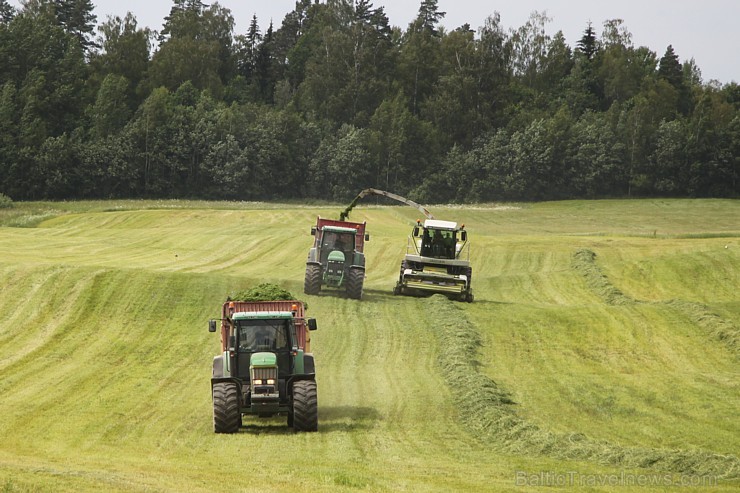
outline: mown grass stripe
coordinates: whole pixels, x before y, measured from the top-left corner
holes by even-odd
[[[428,308],[434,315],[439,324],[440,353],[439,358],[444,379],[451,392],[459,411],[460,418],[471,433],[495,449],[516,454],[539,454],[559,459],[595,461],[601,464],[624,467],[654,469],[692,475],[711,475],[727,480],[740,479],[740,461],[735,455],[722,455],[701,450],[676,450],[623,446],[591,439],[581,433],[559,434],[550,432],[520,417],[517,413],[511,393],[486,376],[479,372],[478,349],[481,344],[481,336],[476,326],[466,316],[465,310],[440,295],[435,295],[429,300]]]

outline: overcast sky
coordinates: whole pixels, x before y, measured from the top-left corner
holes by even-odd
[[[503,27],[516,28],[524,24],[533,10],[544,11],[553,19],[549,25],[549,34],[562,30],[569,46],[574,47],[590,20],[599,36],[604,20],[620,18],[632,36],[635,46],[646,46],[662,57],[668,44],[672,45],[681,62],[693,58],[701,70],[704,81],[716,79],[723,83],[740,81],[740,26],[740,0],[527,0],[505,1],[465,0],[438,0],[438,8],[447,14],[442,23],[450,30],[467,23],[476,30],[489,15],[496,11],[500,13]],[[219,4],[230,9],[235,19],[237,35],[245,32],[253,15],[257,15],[260,27],[263,33],[272,18],[275,28],[279,27],[285,14],[294,8],[296,0],[221,0]],[[94,0],[99,24],[109,15],[124,15],[129,10],[135,15],[140,25],[159,30],[173,2],[165,0]],[[374,0],[374,7],[384,6],[391,24],[405,29],[418,12],[420,0]]]

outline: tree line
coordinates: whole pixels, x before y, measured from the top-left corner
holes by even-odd
[[[254,16],[245,34],[237,34],[230,9],[196,0],[175,0],[159,32],[138,25],[135,16],[110,17],[98,26],[91,0],[27,0],[19,10],[0,0],[0,192],[16,200],[144,197],[267,200],[314,198],[345,201],[369,186],[390,190],[427,203],[644,196],[737,197],[740,148],[740,90],[736,83],[704,82],[694,60],[682,61],[669,45],[661,57],[646,46],[635,46],[621,19],[606,20],[600,35],[590,22],[574,47],[568,46],[562,33],[547,35],[548,16],[535,11],[521,27],[505,29],[498,13],[492,13],[476,31],[467,24],[447,31],[436,0],[421,0],[417,16],[405,29],[392,27],[384,10],[367,0],[299,0],[278,26],[262,27]]]

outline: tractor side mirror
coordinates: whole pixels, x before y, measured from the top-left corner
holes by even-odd
[[[462,231],[461,234],[461,240],[463,241],[467,241],[467,233],[466,231]]]
[[[236,337],[235,335],[231,335],[229,339],[229,346],[230,350],[234,350],[236,346]]]
[[[419,227],[417,226],[416,225],[413,229],[413,235],[414,237],[418,237],[419,235]]]
[[[307,321],[308,328],[310,331],[314,331],[317,330],[317,323],[315,318],[308,318]]]
[[[369,233],[366,233],[365,236],[365,241],[370,241],[370,237]]]
[[[311,235],[314,236],[315,236],[316,232],[316,228],[315,226],[311,228]]]
[[[209,323],[208,328],[209,332],[213,333],[217,331],[216,320],[212,320],[214,319],[210,320],[209,319]]]

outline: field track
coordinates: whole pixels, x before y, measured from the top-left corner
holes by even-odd
[[[552,491],[547,482],[584,491],[615,491],[606,481],[617,477],[619,491],[645,491],[636,478],[659,481],[660,491],[737,491],[740,483],[740,201],[725,200],[643,200],[430,207],[436,217],[464,222],[471,238],[475,303],[454,303],[442,298],[394,297],[391,292],[416,212],[412,208],[375,206],[371,200],[353,210],[351,220],[367,220],[371,237],[364,299],[359,302],[334,294],[302,295],[303,273],[316,215],[335,217],[343,207],[175,202],[28,203],[0,213],[0,492],[51,491],[313,491]],[[281,419],[253,420],[234,437],[212,433],[209,377],[219,341],[206,327],[227,295],[262,282],[273,282],[306,300],[320,327],[312,340],[317,363],[320,419],[318,434],[293,434]]]

